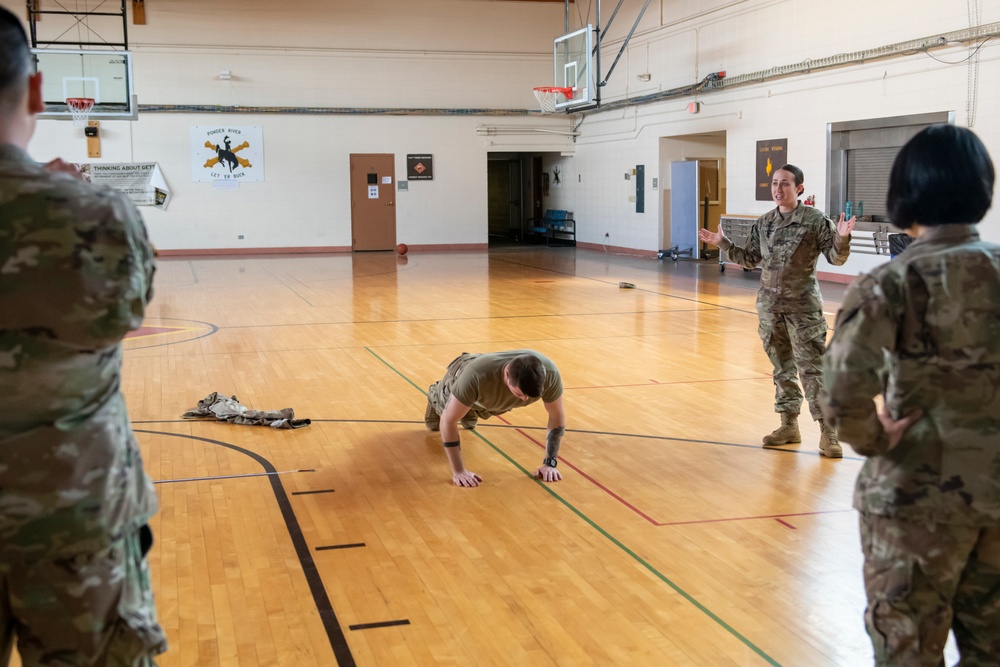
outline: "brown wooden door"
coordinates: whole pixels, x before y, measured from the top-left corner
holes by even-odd
[[[392,250],[396,244],[395,191],[394,154],[350,154],[351,172],[352,235],[354,251]]]
[[[520,160],[488,160],[488,231],[490,236],[498,236],[518,238],[522,235],[521,202]]]
[[[543,201],[544,191],[543,193],[542,158],[538,156],[532,158],[532,177],[531,181],[532,201],[532,218],[540,219],[544,216]]]

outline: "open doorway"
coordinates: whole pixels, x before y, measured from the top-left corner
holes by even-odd
[[[713,231],[718,229],[721,216],[726,213],[726,161],[727,140],[725,131],[718,131],[660,138],[660,177],[662,202],[661,211],[661,237],[660,248],[681,251],[682,255],[705,258],[711,250],[699,242],[690,240],[696,235],[698,228],[706,227]],[[684,179],[683,191],[674,192],[671,174],[671,163],[693,162],[691,179]],[[671,208],[677,202],[689,202],[691,207],[682,206],[684,220],[675,220]],[[680,248],[681,243],[689,246],[696,243],[695,247]]]
[[[515,244],[546,244],[546,234],[540,231],[547,209],[572,209],[568,203],[573,193],[570,188],[562,188],[569,158],[558,153],[546,152],[495,152],[488,155],[488,225],[489,243],[491,247]]]
[[[488,235],[490,244],[518,242],[523,238],[523,221],[522,162],[516,155],[491,155],[488,159]]]

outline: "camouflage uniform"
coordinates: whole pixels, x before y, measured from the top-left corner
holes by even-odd
[[[1000,246],[980,241],[974,225],[949,225],[929,228],[903,254],[858,280],[847,293],[824,363],[823,411],[846,443],[868,458],[857,480],[853,505],[860,511],[868,605],[866,620],[879,665],[939,665],[950,626],[954,630],[964,665],[1000,665]],[[881,393],[895,420],[922,408],[924,412],[891,451],[872,398]]]
[[[823,304],[816,275],[816,266],[821,252],[833,266],[845,264],[850,252],[850,236],[840,237],[833,222],[818,210],[799,204],[784,221],[777,208],[760,217],[753,225],[743,247],[738,247],[725,236],[719,244],[731,260],[749,269],[761,266],[762,272],[756,305],[759,317],[759,333],[765,351],[773,366],[773,376],[776,393],[775,412],[796,414],[800,411],[803,395],[796,380],[797,368],[813,420],[822,418],[817,398],[821,382],[821,359],[826,343],[827,324],[823,314]]]
[[[145,472],[120,389],[122,356],[121,340],[128,331],[139,328],[150,293],[154,262],[144,226],[135,206],[113,191],[43,169],[18,147],[0,144],[0,351],[0,394],[4,413],[0,425],[0,661],[9,650],[15,632],[24,665],[147,665],[167,644],[156,618],[146,562],[140,544],[140,532],[156,509],[155,491]]]

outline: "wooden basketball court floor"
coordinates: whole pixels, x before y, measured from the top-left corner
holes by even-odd
[[[719,272],[717,264],[635,258],[571,248],[510,247],[475,253],[432,253],[163,259],[144,329],[126,341],[124,389],[146,463],[161,498],[151,562],[160,617],[171,643],[160,665],[860,665],[872,662],[862,618],[864,605],[857,521],[850,496],[862,460],[849,450],[840,462],[818,457],[816,424],[803,419],[803,444],[783,451],[763,450],[759,438],[776,426],[770,367],[758,340],[754,299],[759,273]],[[543,458],[546,414],[540,403],[482,423],[475,432],[461,431],[466,466],[486,479],[479,489],[453,487],[439,436],[424,429],[425,391],[457,354],[532,347],[553,359],[562,371],[569,426],[559,458],[564,481],[548,485],[530,477]],[[251,409],[292,408],[312,425],[295,431],[179,419],[213,390],[234,396]],[[843,288],[825,284],[831,316]]]

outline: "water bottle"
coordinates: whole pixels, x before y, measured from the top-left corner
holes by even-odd
[[[846,219],[850,219],[852,216],[852,203],[851,201],[847,201],[845,207],[845,215]]]
[[[859,220],[863,215],[864,208],[863,205],[863,201],[859,200],[857,207],[857,211],[856,214]]]

